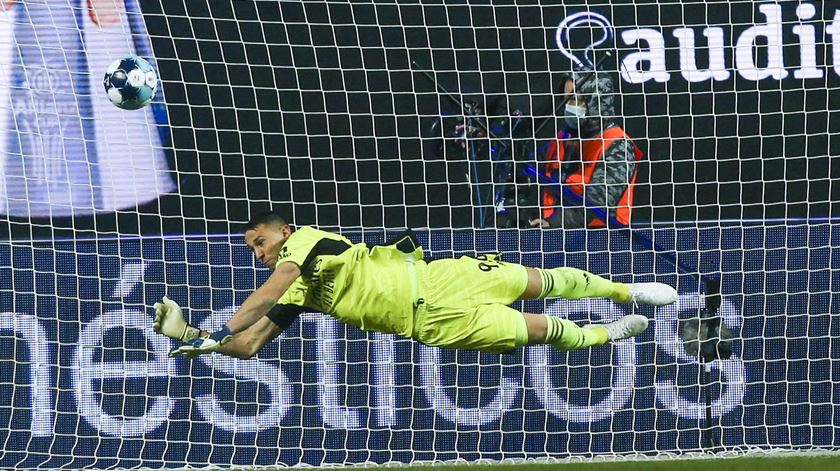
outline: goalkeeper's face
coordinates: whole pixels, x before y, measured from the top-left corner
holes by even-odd
[[[273,271],[276,265],[279,252],[281,248],[291,234],[292,231],[289,225],[264,224],[260,224],[255,227],[246,231],[244,235],[245,241],[248,246],[252,251],[257,259],[268,268]]]

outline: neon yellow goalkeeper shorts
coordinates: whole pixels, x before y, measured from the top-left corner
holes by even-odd
[[[522,345],[527,342],[527,331],[522,313],[507,306],[517,300],[527,288],[528,276],[525,266],[500,261],[497,256],[484,256],[479,258],[466,257],[437,260],[427,264],[419,260],[415,266],[420,297],[424,300],[415,310],[413,337],[424,344],[445,348],[471,349],[492,352],[505,352]]]

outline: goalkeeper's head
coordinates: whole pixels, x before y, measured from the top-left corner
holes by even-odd
[[[245,242],[252,251],[258,260],[271,270],[275,268],[280,250],[293,231],[289,224],[280,216],[276,213],[270,211],[255,215],[244,227],[244,234]]]

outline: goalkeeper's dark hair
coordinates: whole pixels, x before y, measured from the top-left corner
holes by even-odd
[[[254,229],[260,225],[274,225],[281,227],[288,224],[285,219],[278,214],[272,211],[266,211],[255,215],[244,225],[242,231],[243,233]]]

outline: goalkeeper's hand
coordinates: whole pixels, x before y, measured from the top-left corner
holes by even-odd
[[[200,337],[201,330],[189,325],[184,319],[181,307],[174,301],[164,296],[161,302],[155,303],[154,307],[155,311],[155,320],[153,325],[154,331],[173,339],[189,343]]]
[[[176,357],[184,354],[188,358],[193,358],[199,355],[212,352],[217,350],[223,345],[232,340],[232,334],[229,328],[225,325],[219,330],[211,334],[199,337],[193,340],[189,345],[185,345],[171,352],[169,357]]]

